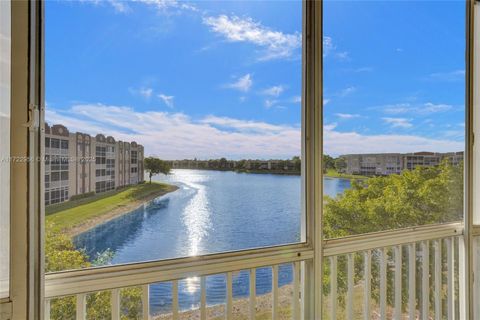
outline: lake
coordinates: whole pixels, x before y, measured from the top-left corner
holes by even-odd
[[[95,257],[96,253],[111,250],[114,254],[112,264],[128,263],[205,254],[298,242],[300,238],[301,212],[300,196],[301,192],[301,180],[299,176],[241,173],[226,171],[212,171],[175,169],[170,176],[155,176],[154,180],[177,185],[179,190],[158,198],[130,213],[98,226],[76,237],[74,241],[76,247],[84,249],[90,257]],[[190,278],[179,282],[179,303],[181,309],[189,309],[198,306],[200,301],[200,278]],[[171,305],[171,283],[163,283],[150,286],[151,313],[169,312]],[[224,275],[207,276],[207,304],[224,303],[226,279]],[[324,194],[334,197],[350,187],[350,181],[345,179],[324,178]],[[257,295],[271,291],[271,268],[257,269],[257,280],[256,285]],[[233,297],[248,296],[248,272],[240,272],[234,276]],[[291,283],[291,265],[286,265],[279,268],[279,286]]]

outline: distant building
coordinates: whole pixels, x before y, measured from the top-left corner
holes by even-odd
[[[143,147],[135,142],[127,142],[117,141],[112,137],[99,134],[94,137],[80,132],[72,133],[63,125],[52,125],[45,124],[45,205],[67,201],[71,196],[93,192],[98,193],[137,183],[144,181],[144,174],[143,165],[144,151]]]
[[[458,165],[463,159],[463,152],[438,153],[428,152],[418,152],[405,154],[397,153],[363,154],[352,154],[342,155],[341,157],[345,159],[346,165],[344,172],[348,174],[363,175],[369,176],[376,175],[382,175],[399,174],[404,170],[412,170],[419,166],[438,166],[444,159],[448,159],[453,165]]]

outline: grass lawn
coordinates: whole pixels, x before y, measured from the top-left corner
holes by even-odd
[[[328,169],[326,174],[325,172],[324,175],[324,176],[329,177],[336,178],[353,179],[351,180],[360,179],[367,179],[370,177],[361,175],[355,175],[340,173],[334,169]]]
[[[50,206],[46,208],[46,222],[54,224],[57,229],[64,230],[69,229],[79,225],[89,220],[101,217],[103,215],[110,213],[114,210],[118,210],[131,204],[156,195],[161,195],[176,190],[176,186],[153,182],[134,185],[118,190],[103,193],[86,198],[70,201],[56,205]]]

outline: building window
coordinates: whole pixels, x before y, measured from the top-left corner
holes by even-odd
[[[55,138],[51,138],[51,148],[58,148],[56,149],[60,148],[60,140]]]

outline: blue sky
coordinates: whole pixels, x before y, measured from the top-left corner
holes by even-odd
[[[301,1],[217,1],[183,2],[159,0],[138,0],[134,2],[111,1],[47,1],[46,6],[46,84],[47,120],[50,124],[63,123],[73,131],[110,134],[121,140],[134,140],[144,145],[146,153],[168,159],[191,158],[287,158],[300,154],[301,84]],[[326,1],[324,11],[324,140],[326,153],[334,155],[349,153],[429,151],[463,151],[464,111],[464,22],[465,6],[463,2],[403,1]]]

